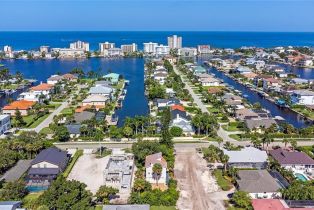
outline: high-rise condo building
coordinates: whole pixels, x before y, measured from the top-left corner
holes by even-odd
[[[5,47],[4,45],[4,53],[11,53],[13,50],[14,49],[10,46],[6,45]]]
[[[158,43],[154,43],[150,42],[148,43],[143,43],[144,47],[144,53],[150,53],[155,54],[156,52],[156,48],[158,45]]]
[[[132,44],[122,45],[121,44],[121,49],[123,53],[129,53],[136,52],[137,50],[137,44],[133,43]]]
[[[182,37],[175,35],[168,37],[168,45],[170,48],[171,49],[178,49],[182,48]]]
[[[99,43],[99,49],[100,53],[104,53],[103,52],[108,50],[109,49],[115,48],[115,43],[103,42],[105,43]]]
[[[89,43],[80,41],[75,42],[71,43],[70,44],[70,49],[74,49],[79,50],[89,51]]]

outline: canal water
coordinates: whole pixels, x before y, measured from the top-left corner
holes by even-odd
[[[119,118],[119,126],[121,126],[126,117],[133,117],[137,115],[146,115],[148,112],[148,102],[144,94],[144,59],[136,58],[115,59],[95,58],[89,58],[91,59],[73,60],[59,60],[55,59],[51,60],[1,60],[1,63],[5,65],[5,67],[9,68],[12,73],[19,71],[24,75],[24,78],[35,79],[39,82],[45,82],[52,75],[58,73],[64,74],[70,71],[74,68],[81,68],[86,72],[93,70],[105,75],[109,72],[114,72],[122,75],[125,79],[130,81],[130,85],[126,86],[127,92],[122,108],[116,111],[116,114]],[[7,103],[7,98],[2,97],[0,100],[1,107]],[[12,98],[16,98],[19,94],[14,94]]]
[[[285,119],[287,123],[288,123],[296,127],[296,128],[300,128],[310,126],[303,119],[300,115],[286,108],[281,108],[274,103],[266,99],[250,89],[234,80],[215,68],[208,68],[208,72],[213,74],[218,78],[222,80],[225,83],[237,90],[241,91],[242,95],[247,95],[246,99],[252,104],[256,103],[260,103],[262,107],[268,110],[269,110],[273,117],[278,116],[279,116]]]

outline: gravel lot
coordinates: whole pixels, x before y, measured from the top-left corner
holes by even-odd
[[[220,210],[225,209],[223,205],[223,199],[226,199],[226,192],[221,192],[218,187],[215,180],[212,176],[208,168],[205,160],[198,154],[194,148],[176,148],[176,156],[174,173],[176,178],[178,182],[178,187],[180,191],[180,197],[177,203],[177,208],[181,210]]]
[[[91,191],[94,195],[96,193],[100,186],[104,185],[103,171],[104,171],[109,159],[109,155],[103,158],[98,158],[93,154],[84,154],[79,158],[68,177],[68,180],[76,180],[86,184],[87,185],[87,189]]]

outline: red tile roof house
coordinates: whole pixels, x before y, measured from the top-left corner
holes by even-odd
[[[277,199],[253,199],[252,201],[252,205],[254,210],[314,210],[314,208],[291,208],[287,205],[285,201]]]
[[[147,181],[152,184],[161,185],[166,186],[167,184],[167,163],[165,159],[163,157],[161,152],[146,156],[145,162],[146,174],[146,181]],[[153,172],[153,166],[156,164],[160,164],[162,167],[162,171],[160,176],[158,180],[156,178]]]
[[[268,153],[276,160],[277,160],[280,165],[288,170],[291,170],[297,173],[307,173],[305,172],[313,173],[314,171],[314,160],[306,154],[302,152],[296,151],[288,151],[281,148],[274,150],[272,150]]]
[[[28,114],[28,110],[31,110],[32,108],[36,103],[37,102],[22,100],[18,101],[15,101],[8,105],[4,106],[2,110],[3,114],[8,114],[12,116],[15,116],[16,110],[18,110],[20,111],[22,116],[27,116]]]

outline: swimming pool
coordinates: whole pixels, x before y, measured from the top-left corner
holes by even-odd
[[[43,191],[48,189],[48,186],[27,186],[26,189],[30,192],[38,192]]]
[[[296,180],[304,181],[308,181],[309,179],[304,175],[299,173],[295,173],[294,176],[298,179]]]

